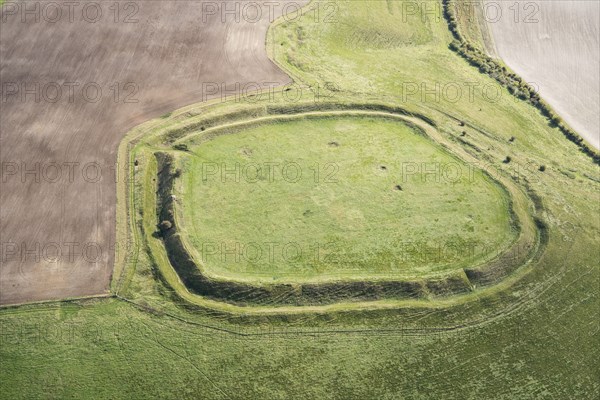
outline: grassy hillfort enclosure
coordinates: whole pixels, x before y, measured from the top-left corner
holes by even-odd
[[[77,156],[76,161],[117,161],[111,182],[23,184],[15,164],[2,188],[2,242],[51,238],[110,241],[112,213],[116,213],[115,241],[120,247],[93,271],[55,263],[48,269],[17,261],[2,263],[0,325],[0,398],[405,399],[594,399],[600,395],[598,379],[600,256],[600,176],[598,152],[500,60],[485,55],[491,39],[481,12],[465,18],[460,0],[420,1],[312,1],[293,17],[282,17],[271,24],[263,44],[268,21],[197,24],[202,2],[139,2],[140,32],[119,25],[87,26],[96,45],[86,60],[84,39],[70,35],[84,26],[56,25],[51,31],[67,48],[36,43],[46,26],[1,21],[2,81],[21,81],[49,70],[35,60],[65,57],[80,66],[56,67],[56,81],[78,71],[124,82],[141,78],[138,104],[2,102],[2,161],[33,151],[31,160]],[[218,85],[196,89],[209,79],[255,81],[261,76],[284,86],[233,91],[220,98]],[[111,256],[114,263],[109,296],[17,305],[10,303],[102,293],[109,286]]]
[[[137,188],[131,195],[136,215],[142,215],[138,236],[145,237],[154,260],[167,257],[170,264],[158,267],[164,272],[172,267],[189,291],[203,298],[235,304],[317,306],[344,301],[395,300],[443,297],[467,292],[497,283],[542,251],[546,242],[544,224],[528,215],[536,208],[508,179],[494,180],[488,171],[478,169],[474,159],[465,153],[466,160],[451,155],[452,144],[433,142],[435,128],[417,117],[403,117],[402,109],[394,110],[381,105],[351,105],[324,103],[319,105],[298,103],[294,106],[271,109],[253,106],[218,118],[219,126],[201,119],[186,127],[171,131],[138,144],[132,154]],[[246,121],[239,116],[254,117]]]

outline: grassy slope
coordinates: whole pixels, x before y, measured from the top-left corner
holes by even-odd
[[[433,310],[410,309],[389,313],[336,313],[320,316],[290,318],[289,322],[264,318],[260,321],[230,320],[206,311],[189,314],[163,301],[160,293],[167,290],[152,278],[152,270],[141,261],[132,288],[148,302],[164,303],[164,307],[195,321],[232,329],[267,332],[270,328],[288,335],[249,337],[214,331],[137,310],[130,305],[112,300],[74,305],[28,306],[0,311],[2,332],[0,377],[2,398],[241,398],[448,398],[568,398],[587,399],[598,398],[598,359],[599,337],[598,314],[600,205],[597,169],[555,130],[548,127],[533,108],[513,101],[506,92],[500,102],[474,104],[465,99],[452,106],[441,102],[405,101],[407,106],[434,114],[448,138],[464,129],[434,110],[447,110],[481,129],[467,128],[469,142],[484,150],[490,161],[506,174],[520,173],[543,199],[550,228],[550,246],[533,271],[504,292],[464,305]],[[356,40],[336,45],[332,38],[334,27],[306,23],[302,46],[294,42],[294,66],[300,60],[313,71],[294,70],[294,75],[308,77],[313,82],[334,79],[340,85],[346,76],[352,84],[343,86],[365,97],[375,96],[374,90],[385,91],[382,97],[400,99],[401,80],[442,80],[491,82],[445,48],[450,37],[441,25],[430,24],[432,42],[415,48],[369,49],[353,47]],[[352,24],[346,16],[376,29],[365,17],[373,13],[384,19],[388,4],[383,2],[340,2],[340,23]],[[404,329],[454,325],[481,318],[488,321],[460,331],[412,336]],[[289,334],[290,326],[300,330],[361,328],[394,330],[393,334],[368,333]],[[277,40],[297,40],[295,24],[275,29]],[[526,166],[528,162],[549,167],[543,175]],[[57,340],[55,332],[66,332],[73,325],[76,333]],[[409,25],[397,24],[399,38],[412,29]],[[287,53],[277,49],[275,56],[283,64]],[[509,153],[515,161],[505,166],[500,161]],[[377,36],[367,35],[365,41],[382,42]],[[517,138],[513,145],[506,141],[512,134]],[[503,311],[492,319],[490,310]]]

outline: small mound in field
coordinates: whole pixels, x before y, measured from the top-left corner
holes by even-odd
[[[240,151],[240,153],[244,156],[248,157],[252,156],[253,152],[253,150],[249,148],[242,148]]]

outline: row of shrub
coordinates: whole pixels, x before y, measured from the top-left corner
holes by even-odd
[[[548,121],[550,125],[559,129],[567,139],[578,145],[581,151],[592,158],[595,163],[600,165],[600,153],[591,147],[575,132],[566,125],[562,119],[539,95],[534,88],[513,72],[472,44],[461,34],[453,0],[443,0],[443,13],[454,39],[450,44],[449,48],[459,54],[482,73],[489,75],[499,83],[507,88],[509,92],[518,98],[527,102],[537,108]]]

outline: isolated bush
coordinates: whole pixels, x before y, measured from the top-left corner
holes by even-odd
[[[158,226],[159,229],[162,234],[172,228],[172,225],[170,221],[166,220],[163,220]]]
[[[539,170],[539,171],[544,172],[546,170],[546,166],[545,165],[540,165]]]
[[[173,146],[174,149],[177,150],[184,151],[188,151],[188,146],[185,144],[181,144],[181,143]]]

